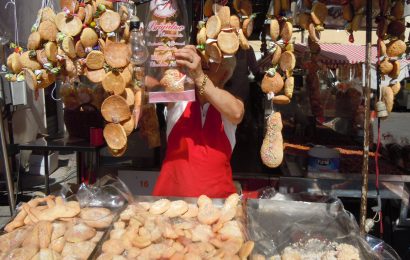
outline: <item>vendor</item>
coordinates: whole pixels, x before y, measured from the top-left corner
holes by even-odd
[[[230,162],[232,151],[235,145],[235,133],[237,125],[241,122],[244,114],[244,104],[242,100],[222,88],[232,75],[235,65],[235,57],[226,59],[220,64],[212,64],[206,74],[202,68],[201,59],[194,46],[187,46],[175,52],[176,61],[179,66],[186,68],[190,76],[194,80],[196,87],[196,102],[178,102],[168,105],[167,116],[167,134],[168,142],[166,154],[158,180],[154,189],[153,195],[158,196],[196,197],[203,194],[215,198],[224,198],[236,191],[232,178],[232,172]]]

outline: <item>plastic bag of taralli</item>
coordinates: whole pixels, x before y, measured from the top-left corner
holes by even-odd
[[[264,194],[270,194],[268,198],[260,199],[248,199],[246,204],[248,237],[255,242],[254,256],[275,257],[272,259],[336,259],[343,256],[350,257],[349,259],[382,259],[381,252],[370,246],[366,239],[360,235],[359,228],[353,215],[344,210],[343,205],[339,199],[323,196],[317,197],[311,194],[284,194],[267,192]]]
[[[182,67],[177,66],[174,54],[175,50],[183,47],[188,44],[188,35],[187,10],[185,1],[179,0],[155,0],[150,2],[149,12],[145,24],[145,35],[146,43],[150,55],[149,56],[146,68],[146,75],[145,84],[149,92],[149,103],[185,101],[191,101],[195,100],[195,96],[194,83],[188,76],[186,71]]]

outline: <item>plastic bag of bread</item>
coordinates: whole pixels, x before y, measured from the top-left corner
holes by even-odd
[[[150,55],[147,62],[147,75],[151,80],[147,85],[149,93],[149,103],[184,101],[191,101],[195,99],[195,92],[193,82],[189,78],[185,70],[177,66],[174,54],[175,50],[183,47],[188,44],[187,29],[187,10],[185,1],[179,0],[171,1],[151,1],[149,7],[149,11],[146,17],[145,28],[145,35],[146,43]]]
[[[204,195],[194,198],[179,199],[175,198],[142,198],[130,204],[121,212],[118,220],[113,224],[113,228],[103,243],[97,259],[105,259],[114,256],[118,259],[126,258],[131,259],[248,259],[254,248],[254,242],[248,240],[245,224],[245,216],[240,195],[233,193],[223,201],[220,199],[214,200]]]
[[[114,219],[123,207],[126,201],[132,199],[128,188],[120,181],[111,177],[104,177],[92,186],[82,184],[74,194],[71,188],[64,187],[54,195],[43,197],[38,197],[20,205],[17,213],[4,229],[5,233],[0,235],[0,253],[1,259],[61,259],[65,257],[72,257],[76,259],[88,259],[102,238],[105,231],[111,226]]]

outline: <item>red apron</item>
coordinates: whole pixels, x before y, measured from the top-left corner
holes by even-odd
[[[154,189],[153,196],[197,197],[203,194],[213,198],[224,198],[236,192],[232,179],[232,172],[230,164],[232,149],[229,141],[225,133],[223,124],[220,113],[210,104],[203,128],[201,121],[201,111],[199,102],[190,102],[179,119],[174,126],[169,135],[167,151],[158,180]]]

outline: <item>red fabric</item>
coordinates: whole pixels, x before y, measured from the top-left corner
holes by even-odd
[[[160,196],[197,197],[203,194],[213,198],[224,198],[236,192],[232,179],[232,172],[230,164],[232,149],[229,141],[225,133],[221,116],[219,112],[211,105],[208,110],[205,122],[203,128],[201,121],[201,111],[199,102],[189,102],[184,112],[171,131],[168,138],[168,145],[166,154],[158,180],[154,189],[153,196]]]

